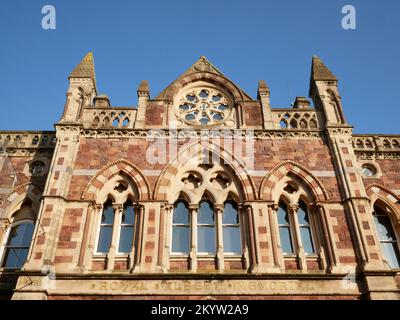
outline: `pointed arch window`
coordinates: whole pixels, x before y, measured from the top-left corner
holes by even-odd
[[[100,230],[97,248],[97,253],[108,253],[110,249],[112,238],[114,222],[114,217],[115,215],[111,200],[107,200],[107,201],[104,205],[103,211],[101,217]]]
[[[1,267],[12,269],[17,269],[21,268],[26,261],[32,238],[34,227],[33,221],[23,221],[13,225],[11,228],[5,249],[3,262]]]
[[[395,232],[389,215],[383,210],[379,206],[375,205],[373,215],[374,223],[377,234],[380,244],[381,248],[384,258],[388,263],[390,267],[396,269],[400,268],[400,256],[398,240]]]
[[[190,223],[188,206],[186,202],[182,200],[178,200],[174,206],[172,220],[172,246],[171,248],[173,253],[189,253],[190,243]]]
[[[297,217],[300,231],[300,235],[303,248],[305,253],[308,254],[314,254],[315,252],[312,236],[311,226],[309,218],[308,210],[306,204],[302,201],[299,202],[299,207],[297,213]]]
[[[131,200],[128,200],[123,207],[123,211],[121,217],[120,230],[120,234],[118,252],[121,253],[131,253],[134,240],[136,220],[136,215],[135,208],[133,205]]]
[[[215,220],[214,209],[212,203],[209,201],[204,200],[200,202],[197,219],[197,231],[198,241],[197,246],[199,254],[200,253],[214,254],[216,251],[216,243]]]
[[[10,227],[4,249],[1,263],[1,267],[8,269],[20,269],[26,261],[32,240],[35,225],[34,221],[36,217],[30,200],[25,200],[18,211],[13,216],[13,223]]]
[[[292,237],[291,224],[287,206],[286,202],[280,201],[278,210],[277,214],[278,222],[279,233],[280,237],[281,247],[283,254],[293,254],[294,252]]]
[[[223,242],[224,252],[234,254],[240,254],[242,250],[241,249],[241,244],[240,223],[238,209],[236,204],[232,201],[227,201],[224,205],[224,210],[222,222],[223,234]]]

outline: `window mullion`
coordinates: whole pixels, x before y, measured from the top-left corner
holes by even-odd
[[[189,205],[190,225],[191,225],[190,232],[190,240],[191,238],[190,247],[190,267],[192,271],[196,271],[197,269],[197,250],[198,232],[197,234],[198,227],[197,223],[198,211],[199,206],[196,204],[191,204]]]
[[[216,233],[217,255],[217,259],[218,269],[220,270],[224,270],[224,258],[223,237],[223,211],[224,207],[221,203],[221,205],[215,205],[214,208],[214,213],[215,217],[214,222],[214,228],[216,228]]]
[[[305,254],[301,239],[300,228],[297,215],[298,205],[290,205],[288,209],[290,215],[289,219],[291,219],[292,223],[292,231],[294,239],[295,252],[298,258],[300,266],[300,269],[306,270],[307,268],[305,260]]]
[[[119,204],[113,204],[114,216],[113,225],[108,225],[112,227],[112,231],[110,248],[108,253],[107,256],[107,270],[111,270],[114,266],[114,264],[115,256],[118,250],[118,246],[120,233],[121,217],[123,209],[123,206]]]

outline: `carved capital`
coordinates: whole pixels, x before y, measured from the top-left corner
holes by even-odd
[[[271,204],[269,204],[268,207],[270,208],[275,212],[277,212],[279,208],[279,205],[275,203]]]
[[[296,214],[299,207],[299,205],[297,204],[290,204],[288,207],[288,212],[291,214]]]
[[[172,211],[174,207],[174,205],[172,204],[167,203],[163,203],[162,205],[161,203],[161,208],[165,210],[166,211]]]
[[[223,214],[224,209],[224,205],[222,204],[216,204],[215,203],[214,208],[215,213],[219,214]]]
[[[123,211],[123,205],[121,204],[113,204],[113,206],[115,214],[121,214]]]
[[[97,212],[101,211],[103,206],[101,204],[91,203],[90,203],[88,207],[90,211],[91,210],[93,212]]]

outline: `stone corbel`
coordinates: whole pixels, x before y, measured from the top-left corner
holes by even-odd
[[[11,221],[9,219],[5,218],[0,220],[0,226],[3,231],[4,234],[6,234],[11,224]]]

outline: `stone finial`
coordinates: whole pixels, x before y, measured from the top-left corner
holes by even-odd
[[[263,96],[269,96],[270,90],[268,86],[265,81],[266,80],[260,80],[258,84],[258,99]]]
[[[93,54],[94,53],[90,52],[86,54],[86,55],[81,61],[75,68],[69,76],[69,78],[90,78],[94,80],[95,80],[95,74],[94,61]]]
[[[328,68],[318,56],[313,56],[312,58],[312,62],[311,79],[315,81],[337,81],[337,79],[335,76]]]
[[[139,86],[137,91],[138,97],[143,96],[149,96],[150,91],[149,86],[149,84],[147,80],[142,80]]]
[[[260,90],[264,90],[269,91],[269,87],[266,83],[265,80],[260,80],[258,84],[258,89]]]
[[[293,108],[298,109],[303,109],[310,108],[310,101],[305,97],[296,97]]]

